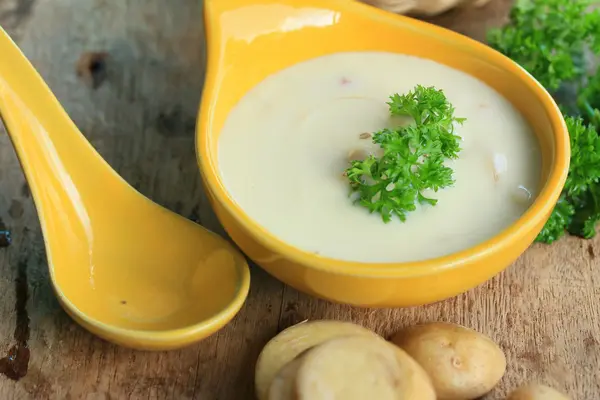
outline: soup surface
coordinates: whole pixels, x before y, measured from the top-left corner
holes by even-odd
[[[218,163],[222,180],[230,195],[249,216],[274,235],[293,246],[327,257],[360,262],[401,262],[427,259],[463,250],[491,238],[517,220],[529,206],[537,194],[541,169],[541,157],[537,141],[526,121],[509,102],[493,89],[470,75],[432,61],[405,55],[375,52],[352,52],[334,54],[305,61],[268,77],[245,95],[228,116],[219,139]],[[462,139],[462,150],[458,159],[446,163],[454,170],[455,185],[435,193],[437,206],[420,206],[403,222],[396,218],[386,224],[379,215],[353,203],[349,197],[350,186],[342,174],[349,165],[349,155],[377,148],[362,133],[375,131],[392,125],[387,103],[389,95],[407,93],[419,84],[441,89],[456,109],[455,116],[467,118],[455,131]]]

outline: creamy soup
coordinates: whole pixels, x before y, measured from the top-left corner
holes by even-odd
[[[463,250],[491,238],[516,221],[529,206],[537,194],[541,170],[540,150],[532,131],[520,113],[496,91],[472,76],[429,60],[398,54],[374,52],[353,52],[329,55],[302,62],[268,77],[245,95],[228,116],[219,139],[218,163],[222,180],[231,197],[250,217],[281,240],[306,251],[337,259],[364,262],[401,262],[427,259]],[[349,164],[349,156],[372,145],[360,133],[377,131],[391,124],[387,103],[389,95],[407,93],[418,84],[442,89],[456,110],[455,115],[467,119],[455,132],[462,138],[462,150],[458,159],[446,163],[454,172],[455,184],[434,194],[438,201],[436,206],[420,206],[402,222],[396,218],[386,224],[379,215],[353,203],[349,197],[350,186],[342,174]]]

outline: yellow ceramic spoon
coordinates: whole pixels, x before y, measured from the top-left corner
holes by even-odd
[[[240,309],[248,293],[250,277],[244,257],[222,238],[150,201],[132,188],[106,163],[81,134],[36,71],[4,31],[0,27],[0,113],[14,145],[32,192],[44,235],[51,279],[58,298],[67,313],[88,330],[107,340],[129,347],[159,350],[184,346],[212,334],[226,324]]]

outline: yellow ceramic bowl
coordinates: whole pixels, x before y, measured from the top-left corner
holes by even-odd
[[[247,255],[276,278],[304,292],[333,301],[371,307],[394,306],[410,306],[433,302],[459,294],[489,279],[510,265],[530,246],[549,216],[563,187],[568,170],[570,154],[569,139],[563,118],[551,97],[528,73],[510,60],[487,46],[448,30],[409,18],[393,15],[350,0],[205,0],[205,19],[207,27],[208,66],[197,132],[197,148],[201,170],[205,186],[218,217],[232,238]],[[228,195],[218,173],[217,139],[228,114],[244,94],[267,76],[299,62],[319,56],[342,51],[382,51],[408,54],[430,59],[470,74],[485,82],[507,98],[525,117],[537,133],[543,156],[543,188],[532,206],[517,222],[491,239],[472,248],[447,256],[419,262],[385,264],[349,262],[322,257],[291,246],[266,231],[248,216]]]

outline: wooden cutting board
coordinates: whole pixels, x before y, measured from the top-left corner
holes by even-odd
[[[509,390],[526,381],[539,380],[571,394],[576,400],[600,399],[600,239],[586,241],[570,238],[552,246],[534,246],[518,262],[496,278],[463,295],[431,306],[406,309],[367,310],[331,304],[298,293],[253,267],[251,293],[240,315],[221,332],[194,347],[167,353],[134,352],[105,343],[75,325],[60,308],[51,290],[40,229],[30,195],[6,134],[0,132],[0,218],[13,234],[13,245],[0,250],[0,399],[253,399],[253,368],[258,353],[265,342],[280,330],[303,319],[332,318],[358,322],[386,336],[409,323],[438,320],[451,321],[469,326],[493,337],[507,353],[508,369],[504,380],[486,399],[502,399]],[[202,84],[203,32],[198,0],[118,0],[0,0],[0,24],[10,31],[45,78],[82,131],[114,167],[139,190],[165,206],[222,233],[202,193],[194,151],[194,122]],[[511,1],[495,0],[482,9],[448,13],[434,21],[480,39],[487,28],[504,22]],[[108,52],[108,59],[95,68],[95,89],[76,75],[76,63],[83,53],[97,51]]]

